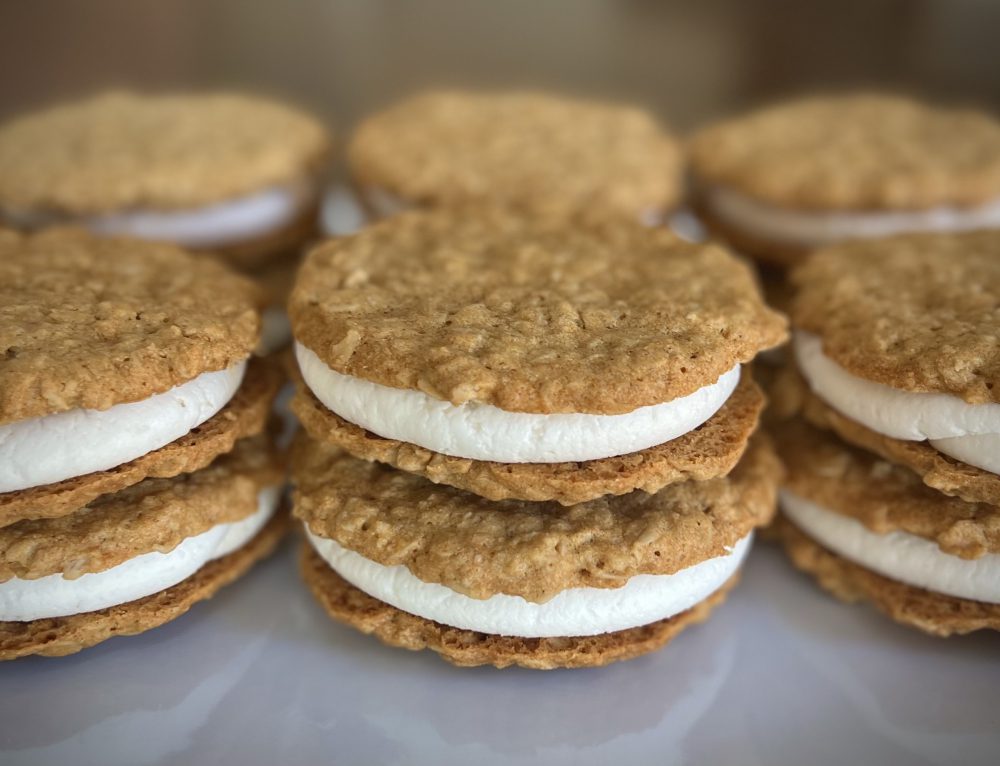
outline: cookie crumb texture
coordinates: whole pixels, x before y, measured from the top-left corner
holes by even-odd
[[[793,325],[822,337],[823,352],[853,375],[905,391],[954,394],[970,404],[1000,402],[1000,231],[981,231],[964,234],[936,234],[906,235],[878,240],[849,242],[819,251],[791,274],[797,291],[792,308]]]
[[[784,486],[797,495],[833,512],[855,519],[876,534],[903,531],[936,543],[943,553],[970,560],[989,554],[1000,553],[1000,507],[983,503],[970,503],[941,493],[925,485],[917,474],[907,468],[887,462],[870,453],[844,443],[830,432],[818,430],[801,421],[793,421],[773,429],[773,435],[786,470]]]
[[[229,555],[208,563],[191,576],[170,588],[135,601],[94,612],[23,622],[0,622],[0,660],[9,660],[31,655],[56,656],[69,655],[117,636],[135,635],[157,627],[183,615],[196,603],[211,598],[220,589],[242,576],[258,561],[268,556],[280,542],[288,527],[288,516],[280,512],[247,544]]]
[[[499,209],[474,209],[403,213],[350,237],[328,241],[309,252],[293,291],[289,308],[295,337],[335,371],[395,388],[418,390],[451,403],[481,402],[514,412],[618,414],[688,395],[786,337],[785,318],[765,306],[748,267],[717,246],[688,244],[666,231],[627,222],[608,224],[547,218],[527,219]]]
[[[730,477],[672,485],[651,496],[640,491],[617,497],[605,497],[573,506],[512,500],[495,502],[379,464],[360,461],[335,448],[300,439],[293,452],[294,513],[313,532],[384,566],[404,565],[422,581],[441,584],[474,599],[505,593],[541,604],[570,587],[618,588],[636,574],[670,574],[729,552],[737,542],[772,518],[781,467],[768,443],[758,435]]]
[[[898,623],[917,628],[928,634],[943,637],[964,634],[983,629],[1000,630],[1000,605],[991,604],[939,594],[887,578],[836,555],[812,540],[785,518],[780,517],[775,525],[777,533],[792,563],[799,569],[814,577],[823,588],[845,603],[868,602]]]
[[[782,208],[810,211],[925,209],[940,206],[976,206],[1000,197],[1000,121],[977,111],[933,107],[901,97],[865,94],[811,98],[773,106],[709,127],[696,134],[689,144],[689,155],[695,175],[702,184],[720,185]]]
[[[736,575],[709,597],[683,613],[648,625],[616,632],[584,637],[524,638],[493,635],[455,628],[409,614],[371,597],[343,580],[306,543],[301,556],[301,573],[313,594],[331,617],[366,634],[373,634],[385,644],[414,651],[431,649],[453,665],[464,667],[487,665],[503,668],[513,665],[534,669],[597,667],[633,658],[658,650],[688,626],[704,622],[714,608],[722,603],[737,580]]]
[[[327,130],[311,116],[277,102],[235,94],[142,95],[117,91],[53,107],[12,120],[0,128],[0,205],[12,211],[90,215],[136,208],[160,210],[197,207],[248,194],[313,175],[323,166],[331,147]]]
[[[208,372],[224,369],[249,357],[259,335],[258,294],[252,283],[208,259],[199,259],[174,246],[117,238],[101,239],[80,231],[60,229],[29,236],[0,231],[0,425],[77,408],[104,410],[117,404],[145,399]]]
[[[616,213],[635,219],[647,212],[664,212],[680,198],[682,157],[679,144],[648,113],[636,108],[525,92],[477,93],[451,91],[420,94],[367,119],[359,126],[348,148],[348,161],[353,178],[361,186],[386,191],[412,204],[431,206],[459,204],[485,200],[530,211],[561,214],[584,211]]]
[[[314,440],[342,448],[361,459],[377,461],[427,478],[435,483],[453,486],[492,500],[554,501],[562,505],[571,505],[592,500],[605,495],[623,495],[638,489],[652,494],[667,486],[691,480],[703,481],[728,475],[742,456],[757,425],[765,398],[745,368],[739,386],[716,414],[696,429],[671,441],[639,452],[597,460],[551,464],[510,464],[453,457],[404,442],[380,437],[344,420],[326,408],[300,383],[291,407],[302,425]]]

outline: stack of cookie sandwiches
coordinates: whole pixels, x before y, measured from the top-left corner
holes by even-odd
[[[299,111],[265,99],[233,94],[142,95],[124,92],[101,95],[27,114],[0,127],[0,224],[25,231],[70,223],[103,235],[126,235],[214,253],[227,263],[255,278],[265,290],[266,309],[262,348],[269,351],[289,341],[287,318],[282,310],[303,243],[315,236],[322,173],[330,150],[330,136],[318,121]]]
[[[508,91],[490,92],[437,91],[418,94],[364,120],[353,134],[347,153],[350,176],[363,207],[372,218],[382,218],[412,207],[442,207],[480,202],[513,207],[527,213],[572,214],[595,212],[620,215],[652,224],[660,223],[682,197],[682,153],[678,142],[650,115],[639,108],[531,92]]]
[[[809,98],[771,107],[703,129],[690,141],[690,159],[697,209],[711,231],[741,251],[768,263],[786,266],[799,261],[810,250],[848,240],[879,237],[912,232],[958,232],[984,228],[1000,228],[1000,121],[975,111],[935,107],[897,96],[860,94]]]
[[[404,212],[350,237],[323,243],[307,255],[289,305],[301,378],[293,406],[305,429],[293,451],[294,511],[307,533],[301,569],[313,593],[333,617],[400,648],[433,650],[455,664],[545,668],[601,665],[653,651],[692,622],[701,621],[732,585],[756,529],[772,517],[780,467],[767,441],[754,433],[764,400],[746,367],[756,354],[784,340],[786,321],[763,304],[748,269],[719,247],[688,245],[666,231],[623,220],[604,224],[476,207]]]
[[[119,238],[100,238],[79,230],[56,230],[30,235],[0,230],[0,660],[32,654],[67,655],[113,636],[140,633],[176,617],[239,576],[274,547],[286,523],[276,514],[283,474],[265,428],[278,381],[269,364],[249,359],[258,340],[260,321],[253,284],[212,260],[194,257],[171,245]]]
[[[803,419],[786,424],[778,437],[789,475],[781,498],[784,520],[780,531],[793,562],[841,599],[869,601],[896,620],[940,636],[1000,626],[1000,285],[1000,232],[909,235],[840,245],[819,251],[792,274],[797,291],[793,306],[795,358],[805,384],[800,394]]]

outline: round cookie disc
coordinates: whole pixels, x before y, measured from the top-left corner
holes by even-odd
[[[418,390],[450,403],[483,402],[511,412],[617,414],[675,399],[717,381],[723,373],[785,339],[785,320],[764,305],[749,268],[718,246],[687,244],[668,232],[622,221],[606,225],[550,218],[527,219],[499,209],[473,208],[399,214],[352,237],[328,241],[307,254],[288,307],[295,337],[335,371],[390,387]]]
[[[162,210],[199,207],[309,177],[323,164],[330,150],[326,129],[310,116],[273,101],[235,94],[142,95],[121,92],[105,94],[20,117],[0,127],[0,206],[10,211],[33,212],[39,211],[85,215],[139,208]]]
[[[820,336],[824,354],[856,376],[905,391],[953,394],[971,404],[1000,402],[1000,342],[998,338],[1000,295],[1000,231],[981,231],[964,234],[905,235],[877,240],[851,242],[820,250],[793,272],[792,279],[798,290],[792,305],[793,326]]]
[[[72,513],[103,495],[119,491],[148,478],[167,478],[196,471],[208,465],[220,455],[230,452],[240,439],[261,433],[268,421],[273,401],[281,382],[281,375],[277,365],[255,360],[250,365],[243,383],[233,398],[214,416],[179,439],[161,448],[115,468],[15,492],[0,493],[0,528],[27,519],[53,518]]]
[[[636,574],[670,574],[729,552],[738,541],[769,521],[774,510],[780,466],[767,441],[756,436],[743,459],[728,477],[673,485],[651,495],[639,491],[617,497],[605,497],[573,506],[512,500],[496,502],[376,463],[363,462],[338,449],[300,438],[293,451],[294,513],[312,531],[385,566],[404,565],[417,577],[480,600],[503,592],[541,604],[565,589],[580,587],[618,588]]]
[[[988,115],[973,111],[933,107],[896,96],[866,94],[809,98],[771,107],[706,128],[689,142],[690,160],[698,183],[728,188],[782,209],[818,211],[868,211],[930,208],[940,206],[974,206],[1000,198],[1000,122]]]
[[[116,404],[141,400],[186,382],[203,373],[224,369],[248,358],[256,344],[259,331],[256,290],[248,280],[207,259],[199,259],[174,246],[127,239],[104,239],[66,228],[26,236],[0,231],[0,425],[77,408],[104,410]]]
[[[330,616],[367,634],[373,634],[387,645],[413,650],[431,649],[453,665],[465,667],[487,665],[503,668],[513,665],[534,669],[595,667],[629,659],[658,650],[688,626],[705,621],[712,609],[722,603],[736,581],[736,575],[706,599],[685,612],[652,624],[626,630],[587,637],[525,638],[491,635],[454,628],[406,613],[371,597],[343,580],[305,543],[301,558],[301,573],[311,591]]]
[[[929,634],[940,636],[964,634],[983,629],[1000,630],[1000,605],[991,604],[939,594],[887,578],[836,555],[814,541],[783,517],[779,517],[774,526],[775,536],[780,540],[794,565],[799,569],[813,576],[823,588],[841,600],[849,603],[867,601],[897,622],[915,627]]]
[[[358,128],[347,150],[351,173],[363,194],[369,189],[386,192],[406,203],[423,206],[453,205],[484,200],[529,211],[564,214],[584,211],[618,213],[637,220],[642,214],[663,213],[677,202],[681,193],[681,151],[677,142],[663,130],[649,114],[635,108],[525,92],[475,93],[450,91],[420,94],[367,119]]]
[[[300,381],[291,408],[312,439],[342,448],[360,459],[373,460],[494,500],[554,501],[562,505],[572,505],[607,495],[621,495],[637,490],[653,493],[669,485],[690,480],[703,481],[727,475],[742,456],[757,425],[764,398],[749,372],[744,370],[740,384],[720,410],[704,424],[677,439],[639,452],[605,459],[571,463],[545,464],[509,464],[452,457],[404,442],[377,436],[341,418],[321,404]]]
[[[190,577],[165,590],[135,601],[98,611],[57,618],[51,618],[25,622],[0,622],[0,660],[9,660],[30,655],[57,656],[69,655],[113,637],[139,634],[180,617],[196,603],[210,598],[220,589],[246,573],[253,564],[269,555],[284,536],[288,526],[288,516],[280,511],[249,543],[230,554],[207,564]]]

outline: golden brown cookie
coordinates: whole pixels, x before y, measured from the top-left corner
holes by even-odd
[[[729,477],[672,485],[652,495],[637,491],[620,497],[605,497],[573,506],[512,500],[496,502],[375,463],[358,460],[343,451],[300,437],[293,451],[294,513],[316,535],[328,538],[384,566],[404,565],[417,577],[480,600],[502,592],[540,603],[571,587],[618,588],[636,574],[670,574],[726,553],[741,539],[770,520],[774,510],[780,466],[769,444],[759,436]]]
[[[785,518],[779,516],[774,527],[790,559],[797,568],[813,576],[823,588],[841,600],[848,603],[867,601],[897,622],[915,627],[929,634],[940,636],[964,634],[983,629],[1000,630],[1000,605],[991,604],[944,595],[912,586],[887,578],[838,556],[811,539]]]
[[[757,425],[764,398],[749,372],[744,370],[740,384],[718,412],[698,428],[671,441],[636,453],[590,461],[547,464],[501,463],[452,457],[404,442],[377,436],[341,418],[321,404],[300,380],[291,408],[312,439],[341,448],[361,459],[379,462],[494,500],[554,501],[562,505],[572,505],[607,495],[621,495],[637,490],[653,493],[669,485],[687,481],[703,481],[727,475],[743,455],[750,437]]]
[[[220,589],[246,573],[253,564],[269,555],[281,540],[288,526],[288,516],[280,512],[248,543],[231,554],[208,563],[193,575],[168,589],[135,601],[98,611],[57,618],[50,618],[24,622],[0,622],[0,660],[9,660],[30,655],[57,656],[69,655],[113,637],[139,634],[180,617],[196,603],[210,598]]]
[[[70,580],[87,573],[107,570],[139,555],[156,551],[166,554],[184,540],[220,524],[238,521],[258,511],[258,495],[262,489],[282,484],[284,479],[283,465],[264,434],[239,441],[234,450],[201,470],[167,479],[150,478],[113,494],[105,495],[72,514],[53,519],[26,520],[0,529],[0,584],[12,578],[33,579],[59,573]]]
[[[884,459],[905,467],[916,473],[926,485],[946,495],[957,497],[967,502],[1000,506],[1000,476],[949,457],[926,442],[898,440],[873,431],[839,413],[810,391],[800,378],[803,395],[802,415],[812,424],[832,431],[849,443],[875,453]]]
[[[295,337],[335,371],[391,387],[416,390],[452,403],[483,402],[512,412],[618,414],[681,397],[714,382],[731,368],[778,344],[787,336],[783,317],[764,306],[749,268],[716,246],[685,243],[668,232],[622,221],[607,225],[542,218],[527,219],[497,208],[403,213],[352,236],[328,241],[309,252],[291,297],[290,312]]]
[[[413,650],[431,649],[453,665],[465,667],[487,665],[503,668],[513,665],[535,669],[595,667],[633,658],[659,649],[687,627],[704,621],[712,610],[722,602],[737,580],[736,575],[706,599],[685,612],[649,625],[616,632],[584,637],[524,638],[493,635],[454,628],[406,613],[371,597],[343,580],[305,543],[301,557],[301,572],[312,593],[331,617],[366,634],[373,634],[387,645]]]
[[[935,542],[942,552],[965,559],[974,559],[990,553],[1000,553],[1000,507],[983,503],[968,503],[958,498],[945,495],[925,485],[918,475],[906,468],[884,461],[869,453],[848,445],[829,432],[814,428],[801,421],[790,421],[772,431],[786,470],[784,485],[793,493],[830,511],[855,519],[877,535],[900,530]]]
[[[347,150],[350,173],[364,196],[373,191],[387,193],[411,206],[446,206],[484,200],[529,211],[562,214],[584,211],[622,214],[636,220],[644,214],[664,212],[676,204],[682,193],[680,145],[647,113],[636,108],[528,92],[483,93],[440,91],[420,94],[366,119],[357,129]]]
[[[139,208],[163,210],[203,206],[310,177],[325,163],[331,144],[326,130],[319,122],[299,111],[269,100],[236,94],[141,95],[132,93],[109,93],[25,115],[0,127],[0,206],[11,212],[49,212],[85,215]]]
[[[1000,345],[997,334],[1000,297],[1000,230],[955,234],[908,235],[842,244],[818,251],[791,275],[797,291],[792,307],[794,327],[821,336],[824,354],[854,375],[904,391],[952,394],[971,404],[1000,402]]]
[[[144,399],[186,382],[205,372],[224,369],[247,358],[256,344],[260,320],[256,309],[257,295],[252,283],[209,260],[196,258],[171,245],[147,243],[128,239],[101,239],[76,230],[56,230],[25,236],[3,231],[0,240],[0,425],[77,408],[106,409],[116,404]]]
[[[1000,121],[980,112],[930,106],[897,96],[869,94],[816,97],[773,106],[702,129],[689,143],[689,158],[698,185],[722,186],[781,209],[813,211],[919,210],[939,206],[974,206],[1000,197]]]
[[[320,236],[318,206],[312,205],[283,227],[253,239],[223,246],[217,245],[209,248],[209,254],[217,256],[227,264],[254,279],[269,300],[274,294],[270,282],[270,276],[282,270],[290,262],[298,263],[304,249]],[[287,295],[291,288],[290,278],[280,305],[287,303]]]
[[[759,236],[735,226],[714,213],[703,191],[697,194],[692,201],[692,205],[699,219],[707,228],[713,239],[725,244],[735,252],[751,257],[762,265],[779,272],[800,263],[815,247],[787,242],[779,242]],[[785,309],[783,303],[773,303],[768,295],[770,305],[776,308]]]
[[[242,385],[231,400],[217,414],[182,437],[161,448],[114,468],[28,489],[0,494],[0,528],[27,519],[53,518],[72,513],[101,496],[119,491],[148,478],[168,478],[204,468],[219,456],[232,450],[237,441],[262,432],[268,420],[275,395],[282,380],[281,370],[277,365],[255,360],[250,365]]]

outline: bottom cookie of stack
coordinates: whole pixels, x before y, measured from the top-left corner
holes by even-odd
[[[237,578],[274,549],[287,528],[287,515],[278,511],[283,472],[264,435],[240,441],[234,451],[198,471],[169,479],[151,478],[113,494],[103,496],[71,514],[53,519],[26,520],[0,529],[0,661],[30,655],[60,656],[71,654],[112,637],[142,633],[178,617]]]
[[[640,491],[566,507],[553,502],[492,501],[379,464],[361,461],[336,448],[301,438],[293,453],[294,513],[305,524],[307,541],[302,560],[302,574],[314,594],[331,616],[391,645],[409,649],[431,649],[456,665],[520,666],[539,669],[598,666],[657,650],[687,626],[704,620],[734,584],[756,528],[770,520],[780,468],[768,445],[758,440],[729,477],[674,485],[652,495]]]
[[[776,435],[788,474],[781,495],[782,516],[775,528],[793,564],[814,577],[828,591],[846,602],[867,601],[897,621],[940,637],[985,629],[1000,630],[1000,508],[982,503],[971,503],[940,493],[924,484],[916,473],[841,442],[835,435],[792,421]]]

